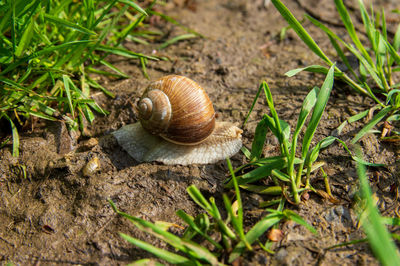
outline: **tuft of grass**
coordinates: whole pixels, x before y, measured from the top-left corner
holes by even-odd
[[[121,44],[127,39],[145,44],[163,33],[148,30],[145,18],[149,15],[158,16],[182,27],[178,22],[152,9],[156,1],[153,1],[144,9],[132,0],[86,0],[82,1],[66,0],[43,1],[39,0],[26,1],[22,0],[0,2],[2,17],[0,21],[0,120],[4,119],[9,122],[12,134],[14,156],[18,156],[19,139],[18,129],[25,125],[33,117],[55,121],[64,121],[71,130],[83,130],[86,121],[90,123],[95,119],[95,113],[104,115],[108,113],[91,98],[92,90],[100,90],[111,98],[115,95],[92,79],[90,74],[94,73],[115,78],[128,78],[128,75],[107,60],[109,54],[139,60],[144,74],[148,78],[146,67],[148,60],[166,60],[166,58],[154,56],[128,50]],[[185,28],[190,34],[177,37],[161,45],[165,47],[177,41],[202,35]],[[100,65],[105,70],[99,70]]]
[[[127,77],[123,72],[105,60],[106,54],[115,54],[137,59],[144,58],[155,60],[159,58],[129,51],[119,45],[125,36],[119,39],[113,36],[117,32],[125,29],[119,25],[128,13],[138,21],[142,21],[147,15],[146,11],[132,1],[105,1],[87,0],[77,3],[73,0],[44,2],[39,0],[28,1],[17,0],[3,2],[0,7],[3,14],[0,24],[0,119],[6,119],[10,123],[13,139],[13,155],[18,157],[18,148],[19,144],[17,127],[22,125],[32,116],[54,121],[61,120],[65,121],[72,130],[83,129],[85,121],[92,122],[94,118],[94,113],[107,114],[90,96],[92,89],[99,89],[109,96],[114,97],[112,93],[90,78],[89,73],[96,72],[95,65],[105,65],[110,70],[103,73],[120,77]],[[128,33],[136,28],[129,25],[124,27],[129,29]]]
[[[234,191],[234,200],[232,200],[225,194],[223,194],[223,200],[227,217],[223,218],[220,210],[219,210],[213,197],[207,200],[196,186],[192,185],[187,188],[187,192],[196,204],[206,212],[193,217],[182,210],[178,210],[177,214],[187,225],[185,231],[181,237],[175,235],[167,231],[173,224],[165,222],[161,222],[151,223],[137,217],[132,216],[118,210],[113,202],[108,200],[115,212],[131,221],[137,228],[154,236],[164,241],[180,253],[179,254],[171,252],[167,250],[158,248],[145,242],[122,233],[119,235],[129,242],[153,254],[159,258],[169,263],[174,264],[200,265],[204,264],[219,265],[225,265],[221,262],[227,257],[230,264],[237,259],[246,251],[251,251],[253,243],[257,241],[269,229],[284,219],[288,220],[292,220],[304,226],[316,235],[316,230],[295,213],[289,210],[283,210],[284,204],[284,199],[281,200],[277,209],[266,209],[270,213],[265,216],[246,232],[243,223],[244,213],[238,183],[230,162],[228,158],[228,166],[232,176]],[[207,241],[212,248],[208,249],[198,244]],[[263,247],[268,245],[263,245],[259,243]],[[147,258],[144,262],[148,262]]]
[[[310,91],[304,100],[297,122],[296,127],[292,133],[288,123],[280,119],[275,108],[271,92],[266,82],[262,83],[246,118],[245,123],[249,117],[261,92],[264,92],[271,115],[265,114],[263,118],[257,125],[251,151],[244,151],[250,162],[236,169],[234,173],[239,173],[244,169],[249,169],[251,170],[238,176],[238,182],[241,187],[251,191],[264,194],[275,195],[283,194],[289,199],[296,204],[300,203],[300,193],[307,190],[313,190],[309,182],[311,173],[323,165],[316,163],[320,150],[326,147],[335,141],[335,137],[327,137],[316,144],[314,148],[311,148],[311,142],[327,103],[333,86],[335,64],[330,69],[321,88],[315,87]],[[278,138],[281,155],[263,158],[262,152],[268,129]],[[296,158],[296,151],[298,147],[298,138],[310,114],[311,116],[306,128],[301,147],[301,156]],[[276,186],[262,186],[250,184],[271,175]],[[226,184],[227,188],[234,186],[233,179]],[[286,195],[286,190],[290,187],[290,195]],[[302,178],[305,173],[305,179]]]
[[[334,68],[334,74],[336,78],[346,83],[357,92],[369,97],[377,103],[369,111],[380,110],[352,139],[352,143],[356,143],[360,139],[382,120],[392,121],[399,120],[400,92],[399,87],[400,83],[396,83],[393,73],[400,71],[400,56],[398,52],[400,47],[400,24],[392,41],[389,40],[386,28],[385,14],[383,9],[380,13],[368,12],[364,5],[362,0],[358,0],[359,8],[363,22],[364,27],[369,43],[368,47],[361,41],[352,21],[349,13],[342,0],[335,0],[335,5],[337,10],[351,40],[351,42],[346,42],[327,27],[317,20],[306,14],[305,17],[316,26],[325,32],[335,50],[337,55],[347,68],[346,73],[337,67]],[[280,0],[271,0],[276,8],[310,50],[320,58],[324,63],[330,67],[334,65],[332,60],[327,56],[300,23]],[[302,68],[291,70],[286,73],[287,76],[292,76],[302,71],[307,71],[317,73],[327,73],[329,68],[319,65],[312,65]],[[350,64],[346,53],[350,53],[359,60],[359,64],[356,68]],[[365,117],[368,111],[350,119],[354,122]],[[347,120],[340,127],[341,129],[351,121]]]

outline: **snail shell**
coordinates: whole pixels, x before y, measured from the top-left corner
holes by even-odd
[[[204,89],[193,81],[185,77],[174,75],[170,75],[162,78],[149,85],[138,102],[137,109],[140,123],[127,125],[112,133],[119,143],[135,160],[140,162],[147,161],[158,161],[167,164],[204,164],[213,163],[232,156],[238,152],[242,145],[241,136],[242,130],[228,122],[216,122],[214,109],[211,102]]]
[[[139,119],[144,129],[153,134],[159,135],[165,139],[175,143],[186,145],[195,145],[205,140],[213,132],[215,125],[215,112],[212,103],[209,98],[204,89],[191,79],[182,76],[172,75],[163,77],[150,85],[143,94],[138,104]]]

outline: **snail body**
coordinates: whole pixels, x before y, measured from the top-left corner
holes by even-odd
[[[191,79],[182,76],[168,75],[150,84],[144,92],[137,105],[138,118],[140,122],[125,126],[113,133],[119,144],[137,161],[158,161],[167,164],[202,164],[213,163],[231,156],[238,152],[242,145],[241,138],[242,131],[233,124],[228,122],[216,122],[214,109],[211,101],[203,88]]]

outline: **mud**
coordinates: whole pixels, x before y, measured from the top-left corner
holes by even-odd
[[[71,136],[62,123],[49,123],[21,133],[20,158],[12,158],[10,145],[0,151],[0,262],[10,261],[18,265],[120,265],[151,256],[121,239],[119,231],[163,247],[167,245],[139,231],[130,223],[113,212],[106,199],[112,199],[121,210],[153,222],[159,220],[183,224],[175,214],[179,208],[194,216],[201,211],[185,192],[188,185],[195,184],[207,197],[214,196],[220,203],[223,184],[228,172],[224,161],[211,165],[170,166],[154,163],[136,163],[118,145],[110,133],[124,125],[137,121],[131,106],[149,82],[145,79],[137,62],[118,58],[111,58],[114,64],[133,77],[128,80],[111,80],[95,77],[117,96],[112,100],[97,92],[93,96],[111,115],[97,118],[81,136]],[[156,53],[170,57],[170,61],[149,62],[148,72],[152,80],[170,73],[188,76],[204,86],[213,102],[220,120],[243,123],[261,81],[266,79],[272,90],[275,104],[280,117],[294,126],[302,101],[311,88],[322,84],[324,76],[304,73],[291,78],[284,77],[284,71],[320,62],[313,56],[293,32],[288,31],[284,40],[279,40],[279,32],[286,24],[272,5],[265,7],[262,1],[205,1],[174,1],[161,8],[163,12],[207,37],[183,41]],[[340,145],[334,144],[321,154],[319,159],[326,163],[325,170],[329,177],[332,191],[338,201],[333,203],[316,194],[310,194],[310,198],[297,207],[289,206],[317,229],[319,236],[314,236],[303,227],[289,221],[279,224],[285,236],[271,248],[276,252],[272,256],[256,246],[255,252],[246,254],[241,261],[245,265],[304,265],[308,264],[335,265],[378,265],[367,244],[352,245],[325,251],[325,247],[365,237],[357,225],[357,218],[352,207],[354,193],[357,189],[357,177],[354,163]],[[380,142],[376,135],[368,135],[360,141],[367,161],[388,164],[387,168],[371,168],[369,172],[372,189],[379,198],[378,206],[385,215],[394,216],[398,206],[397,195],[392,189],[398,185],[399,159],[399,147]],[[336,83],[315,139],[319,140],[329,135],[349,116],[371,106],[371,101],[353,93],[343,84]],[[336,32],[344,34],[343,27],[338,26],[332,12],[311,1],[284,1],[299,19],[309,9],[329,21]],[[262,216],[262,210],[258,209],[258,202],[269,197],[243,192],[246,209],[246,226],[253,224]],[[243,132],[244,145],[250,148],[257,122],[268,109],[261,98]],[[316,40],[331,55],[335,54],[324,34],[305,21],[305,26]],[[184,33],[181,28],[156,20],[154,26],[168,33],[164,39]],[[340,138],[348,142],[361,127],[362,122],[346,127]],[[263,152],[267,155],[277,154],[277,142],[270,133]],[[83,167],[96,156],[100,163],[99,169],[83,176]],[[160,43],[147,46],[125,43],[128,48],[150,54]],[[315,175],[312,180],[313,187],[324,190],[323,176]],[[241,153],[231,158],[235,167],[247,161]]]

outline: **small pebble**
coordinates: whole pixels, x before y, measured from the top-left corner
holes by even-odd
[[[87,177],[91,176],[93,174],[99,170],[100,168],[100,159],[99,161],[98,157],[94,157],[85,165],[82,171],[83,175]]]

